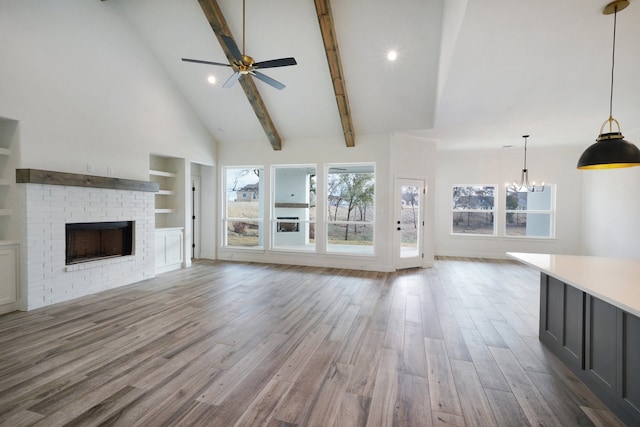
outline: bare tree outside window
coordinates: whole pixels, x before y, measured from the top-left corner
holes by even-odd
[[[372,165],[341,166],[331,167],[327,176],[327,216],[328,220],[327,235],[328,246],[329,250],[339,250],[345,247],[338,245],[369,246],[372,253],[373,240],[375,205],[374,195],[375,191],[375,176]]]
[[[456,186],[453,188],[452,205],[452,234],[460,234],[495,235],[495,211],[494,202],[495,186],[471,185],[467,186]]]
[[[414,228],[418,228],[417,219],[418,217],[416,212],[419,202],[419,187],[409,186],[404,186],[402,194],[402,202],[404,206],[408,206],[411,209]]]

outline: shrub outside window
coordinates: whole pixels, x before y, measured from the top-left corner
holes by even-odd
[[[479,235],[496,235],[495,218],[495,206],[494,202],[496,186],[474,185],[462,185],[453,187],[452,208],[452,234]]]
[[[542,192],[520,192],[507,188],[505,203],[506,220],[505,221],[505,235],[511,237],[528,237],[549,238],[553,237],[554,229],[553,192],[553,187],[549,185],[545,185]]]
[[[327,172],[327,252],[334,252],[356,254],[374,254],[375,197],[375,169],[373,164],[335,164],[328,167]]]
[[[224,227],[223,246],[254,248],[263,248],[263,200],[261,196],[264,191],[262,178],[263,174],[263,167],[227,167],[223,169],[226,193],[223,220]]]

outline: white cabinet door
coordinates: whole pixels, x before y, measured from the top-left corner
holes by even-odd
[[[17,261],[18,251],[16,247],[0,247],[0,305],[16,303],[18,296],[18,288]]]
[[[179,232],[170,233],[166,235],[166,263],[170,265],[178,263],[182,263],[183,259],[182,252],[182,240],[183,234],[181,229]]]
[[[183,228],[165,228],[163,229],[156,229],[155,240],[155,273],[161,273],[176,269],[181,268],[183,260]]]

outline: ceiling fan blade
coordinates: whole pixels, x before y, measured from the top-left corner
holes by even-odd
[[[242,54],[238,48],[237,45],[234,40],[230,37],[225,35],[220,35],[228,49],[232,55],[237,61],[242,62]]]
[[[291,57],[287,58],[283,58],[277,59],[258,62],[254,64],[254,67],[263,69],[267,68],[271,68],[287,66],[297,65],[295,58]]]
[[[222,87],[224,88],[228,88],[232,87],[235,83],[241,76],[241,74],[237,72],[235,72],[232,76],[228,78],[226,82],[224,83]]]
[[[279,90],[283,90],[286,86],[283,84],[274,79],[259,72],[254,70],[251,74],[253,75],[260,80],[266,83]]]
[[[189,62],[204,64],[210,65],[225,66],[232,66],[229,64],[221,63],[194,59],[182,58],[182,61]]]

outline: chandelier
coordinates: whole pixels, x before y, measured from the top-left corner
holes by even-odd
[[[542,182],[540,186],[536,186],[535,181],[529,183],[529,178],[527,166],[527,139],[530,135],[524,135],[524,163],[523,168],[521,172],[520,182],[518,183],[514,181],[512,184],[507,184],[506,187],[508,191],[519,192],[540,192],[544,191],[544,182]]]

